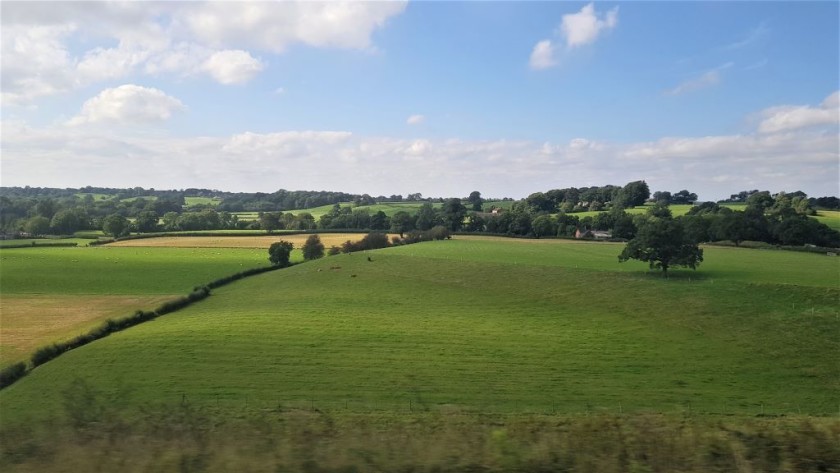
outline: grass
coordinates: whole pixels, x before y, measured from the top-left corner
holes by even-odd
[[[28,248],[3,250],[0,254],[0,284],[3,294],[83,294],[118,295],[161,294],[185,294],[195,286],[226,275],[254,267],[268,264],[266,251],[255,249],[228,249],[224,250],[203,248],[114,248],[106,246],[86,248]]]
[[[190,248],[256,248],[267,249],[272,243],[283,240],[293,243],[296,249],[302,248],[310,234],[298,234],[286,235],[282,234],[255,236],[238,236],[162,237],[120,241],[107,245],[111,247],[167,247]],[[357,241],[363,238],[365,234],[359,233],[326,233],[318,235],[326,249],[333,245],[338,246],[348,240]]]
[[[141,308],[153,308],[170,299],[183,294],[165,295],[77,295],[30,295],[8,294],[4,292],[0,304],[2,339],[0,346],[0,366],[4,366],[20,361],[26,361],[35,350],[48,343],[65,341],[88,331],[108,319],[126,316]]]
[[[840,211],[819,210],[814,218],[815,218],[822,223],[837,231],[840,231]]]
[[[216,206],[223,200],[219,198],[209,197],[205,197],[193,196],[191,197],[185,197],[185,207],[188,207],[196,205],[205,205]]]
[[[27,358],[34,348],[73,337],[91,328],[107,318],[126,316],[140,309],[149,310],[175,295],[181,296],[191,291],[193,287],[245,269],[268,265],[265,249],[154,248],[68,247],[60,248],[37,247],[0,250],[0,292],[0,366]],[[303,257],[297,251],[292,257],[299,260]]]
[[[649,273],[641,263],[617,264],[618,245],[559,241],[460,238],[371,252],[372,262],[361,255],[340,255],[251,278],[215,291],[212,297],[196,305],[64,354],[0,393],[0,414],[7,420],[55,416],[61,409],[61,393],[79,378],[109,396],[121,392],[120,405],[129,410],[150,404],[176,404],[187,398],[193,405],[211,407],[226,416],[242,410],[270,410],[279,406],[343,413],[420,411],[512,414],[557,412],[562,414],[651,412],[711,414],[836,414],[840,379],[838,259],[809,254],[708,247],[701,271],[674,271],[670,281]]]

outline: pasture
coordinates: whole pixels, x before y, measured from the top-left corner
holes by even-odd
[[[664,413],[711,415],[803,414],[836,415],[840,387],[838,285],[840,259],[811,254],[708,247],[700,271],[675,271],[667,281],[637,262],[616,263],[620,245],[542,240],[512,240],[458,237],[450,241],[425,243],[370,252],[371,262],[361,255],[339,255],[250,278],[216,290],[208,300],[62,355],[0,393],[0,415],[19,420],[58,415],[62,408],[61,393],[80,379],[107,398],[120,393],[120,409],[137,409],[150,404],[177,405],[185,400],[227,416],[243,410],[311,409],[343,415],[376,412],[445,412],[505,414]]]
[[[104,247],[25,248],[0,250],[0,314],[0,366],[27,358],[33,349],[55,341],[72,338],[108,318],[128,315],[139,309],[152,309],[165,300],[188,293],[193,287],[230,274],[254,267],[268,265],[266,250],[257,249],[155,248],[156,249]]]

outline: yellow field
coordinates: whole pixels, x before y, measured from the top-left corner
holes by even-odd
[[[0,367],[27,359],[36,349],[50,343],[65,340],[86,332],[108,318],[117,318],[130,315],[138,309],[151,309],[176,296],[166,295],[141,296],[81,295],[4,295],[0,300]]]
[[[209,236],[195,237],[191,236],[177,237],[172,236],[121,241],[112,243],[107,246],[126,247],[166,247],[199,248],[267,248],[273,243],[282,240],[292,242],[297,249],[302,247],[309,235],[305,234],[285,235],[280,234],[276,235],[254,236]],[[365,235],[361,233],[327,233],[318,235],[326,248],[333,246],[339,246],[347,240],[356,241],[361,240]],[[389,234],[389,239],[395,235]]]

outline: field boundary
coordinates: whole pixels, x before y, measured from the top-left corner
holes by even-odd
[[[274,265],[262,267],[253,268],[216,279],[204,285],[195,287],[191,294],[165,302],[152,311],[137,310],[133,315],[118,319],[108,319],[99,326],[83,334],[64,342],[53,343],[38,349],[32,354],[29,364],[22,362],[15,363],[0,370],[0,390],[4,389],[25,376],[37,367],[56,358],[66,352],[80,347],[107,336],[187,307],[210,296],[213,289],[227,285],[244,278],[288,267]]]

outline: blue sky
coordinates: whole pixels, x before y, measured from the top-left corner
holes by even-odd
[[[476,189],[486,196],[523,197],[533,192],[562,187],[617,184],[645,178],[653,190],[691,190],[704,199],[718,199],[746,189],[802,190],[814,196],[840,194],[838,2],[431,2],[311,3],[278,2],[60,3],[2,1],[2,74],[1,184],[66,187],[92,186],[174,188],[203,187],[234,191],[321,189],[387,195],[420,192],[428,196],[465,196]]]

